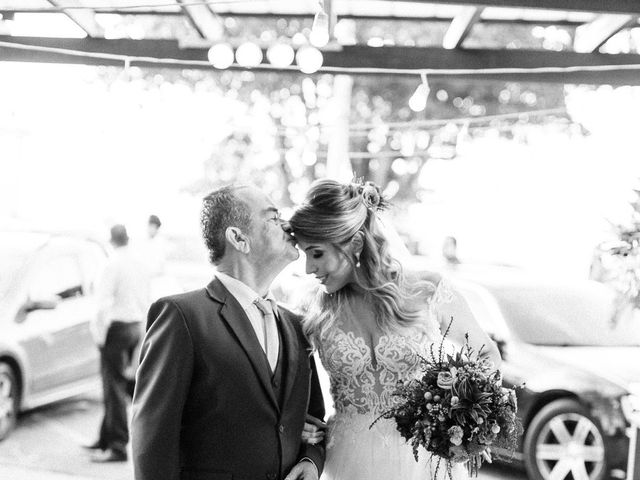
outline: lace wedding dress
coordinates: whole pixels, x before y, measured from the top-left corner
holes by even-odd
[[[432,344],[440,345],[441,336],[435,314],[438,304],[451,301],[452,294],[447,284],[440,281],[430,304],[428,325],[424,328],[415,327],[402,334],[380,335],[372,348],[358,332],[357,319],[343,319],[319,342],[318,351],[322,363],[330,378],[331,392],[336,413],[328,422],[327,439],[327,457],[321,480],[444,480],[448,478],[446,463],[442,460],[438,469],[436,456],[429,461],[429,453],[420,450],[419,461],[415,461],[411,447],[400,435],[393,420],[381,419],[370,429],[371,424],[396,401],[392,393],[398,381],[417,376],[420,371],[420,360],[416,353],[426,356]],[[461,464],[455,464],[452,469],[453,480],[467,479],[467,469]]]

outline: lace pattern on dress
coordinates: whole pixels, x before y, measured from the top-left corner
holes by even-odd
[[[443,277],[438,284],[435,290],[432,298],[430,302],[430,305],[436,308],[440,305],[452,302],[453,298],[453,291],[451,286],[448,281]]]
[[[405,332],[382,335],[374,346],[369,346],[364,339],[353,332],[342,328],[345,322],[338,324],[323,338],[318,343],[318,352],[323,365],[330,377],[330,386],[336,412],[379,415],[394,405],[395,399],[392,394],[398,382],[408,379],[418,374],[421,360],[418,355],[427,356],[433,343],[439,344],[441,336],[437,318],[437,306],[451,301],[453,294],[449,286],[441,281],[436,289],[430,302],[424,325],[407,328]]]

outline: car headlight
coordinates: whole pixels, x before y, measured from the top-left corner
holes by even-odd
[[[637,389],[632,389],[633,393],[623,396],[620,400],[623,413],[628,422],[633,425],[640,427],[640,393],[637,393]]]

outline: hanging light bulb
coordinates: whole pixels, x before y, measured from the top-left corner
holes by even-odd
[[[236,51],[236,60],[238,64],[244,67],[253,67],[257,66],[262,62],[263,58],[262,51],[259,46],[254,43],[249,41],[244,43],[240,45]]]
[[[417,88],[416,90],[409,100],[409,107],[415,112],[419,112],[425,110],[430,90],[427,80],[426,74],[422,73],[421,78],[422,82]]]
[[[127,56],[124,60],[124,62],[123,69],[120,76],[121,79],[126,82],[130,82],[131,80],[131,59]]]
[[[320,0],[319,5],[319,10],[315,15],[309,39],[310,43],[314,46],[320,48],[328,44],[330,38],[329,29],[329,17],[324,8],[324,1]]]
[[[294,59],[295,53],[293,49],[290,45],[281,43],[277,43],[269,47],[266,54],[268,60],[274,67],[281,68],[288,67],[293,63]]]
[[[323,61],[323,55],[318,49],[311,46],[303,46],[296,52],[296,61],[300,69],[304,73],[309,74],[314,73],[322,67]]]
[[[208,52],[208,60],[215,68],[220,69],[225,69],[229,67],[233,64],[234,58],[234,53],[232,48],[229,44],[223,43],[219,43],[221,44],[216,44],[211,47]]]

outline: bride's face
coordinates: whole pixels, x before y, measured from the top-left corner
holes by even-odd
[[[326,293],[333,293],[339,290],[349,283],[353,281],[354,278],[352,266],[343,253],[330,243],[324,243],[299,241],[298,246],[306,254],[306,273],[314,275],[320,282],[323,286]]]

